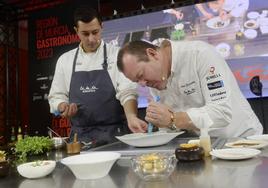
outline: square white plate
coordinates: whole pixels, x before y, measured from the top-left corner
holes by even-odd
[[[117,139],[129,145],[137,147],[144,147],[157,146],[166,144],[177,136],[182,134],[185,131],[174,132],[170,132],[170,133],[162,131],[157,131],[159,132],[147,133],[136,133],[128,134],[121,136],[116,136]]]
[[[249,148],[229,148],[227,149],[220,149],[214,150],[210,152],[211,155],[221,159],[228,160],[239,160],[252,158],[260,154],[261,152],[260,150]]]

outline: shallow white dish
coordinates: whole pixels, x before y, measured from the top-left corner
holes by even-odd
[[[254,140],[267,141],[268,141],[268,134],[265,134],[261,135],[256,135],[248,136],[247,139]]]
[[[91,153],[77,155],[73,156],[67,157],[61,160],[62,161],[60,162],[69,167],[77,179],[83,179],[81,180],[92,179],[96,179],[104,177],[108,174],[112,167],[115,161],[120,158],[121,154],[116,152],[89,152]]]
[[[252,158],[260,154],[261,152],[260,150],[249,148],[229,148],[227,149],[220,149],[214,150],[210,152],[211,155],[221,159],[230,160],[239,160]]]
[[[253,39],[257,37],[257,31],[253,29],[248,29],[244,31],[244,33],[245,37],[249,39]]]
[[[222,19],[218,16],[216,17],[214,17],[210,19],[206,22],[207,27],[211,28],[212,29],[219,29],[227,27],[230,23],[230,19],[226,20],[220,20]]]
[[[25,163],[18,166],[17,165],[17,170],[21,176],[25,177],[26,178],[32,178],[30,179],[40,178],[45,176],[49,174],[55,169],[56,163],[55,161],[49,160],[46,160],[42,161],[38,161]]]
[[[268,142],[261,141],[255,140],[238,140],[238,141],[226,143],[225,146],[233,148],[251,148],[260,149],[265,147],[268,146]]]
[[[252,11],[253,12],[250,12],[247,14],[247,18],[250,19],[255,19],[259,18],[260,14],[258,12]]]
[[[162,131],[157,131],[159,132],[147,133],[136,133],[128,134],[121,136],[117,136],[116,138],[125,143],[132,146],[139,147],[146,147],[162,145],[166,144],[174,138],[179,135],[185,132],[182,131],[178,132],[174,132],[170,133]]]

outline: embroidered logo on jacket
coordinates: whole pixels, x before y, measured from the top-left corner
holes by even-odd
[[[190,88],[192,89],[184,90],[184,94],[189,95],[195,92],[195,89],[194,88]]]
[[[221,80],[219,81],[218,81],[210,83],[207,84],[209,90],[211,90],[223,87],[224,85],[223,81]]]
[[[83,94],[84,93],[96,92],[96,91],[98,88],[97,87],[93,85],[94,86],[88,87],[90,86],[83,87],[82,85],[80,88],[80,92],[81,90]]]

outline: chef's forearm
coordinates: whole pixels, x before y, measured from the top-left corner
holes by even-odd
[[[125,114],[127,118],[131,116],[137,116],[138,111],[137,106],[137,101],[134,99],[129,99],[131,100],[127,100],[124,104],[123,106],[125,113]]]

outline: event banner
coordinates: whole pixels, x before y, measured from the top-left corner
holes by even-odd
[[[56,117],[50,114],[48,101],[47,99],[49,92],[55,69],[55,67],[58,57],[65,52],[79,45],[79,40],[73,28],[73,17],[71,12],[73,11],[71,6],[65,5],[60,5],[55,8],[47,9],[39,11],[31,15],[28,23],[29,33],[29,100],[30,118],[29,116],[30,123],[30,127],[35,134],[43,134],[47,132],[47,126],[52,126],[58,132],[62,131],[61,135],[66,136],[66,130],[68,127],[68,121],[64,119]]]

